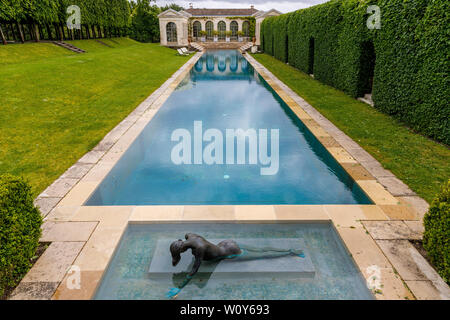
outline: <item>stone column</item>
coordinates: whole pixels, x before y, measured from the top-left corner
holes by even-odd
[[[161,18],[159,22],[160,24],[160,41],[161,45],[166,46],[167,46],[167,40],[166,29],[166,25],[168,22],[162,19]]]

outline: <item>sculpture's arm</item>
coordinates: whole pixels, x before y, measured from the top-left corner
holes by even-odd
[[[195,257],[195,261],[191,271],[189,275],[191,277],[195,275],[198,271],[203,259],[202,260],[202,256],[198,255]]]

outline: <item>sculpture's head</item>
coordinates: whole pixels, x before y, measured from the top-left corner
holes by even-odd
[[[170,251],[172,256],[172,262],[173,266],[176,266],[179,262],[181,258],[181,255],[183,242],[180,238],[179,240],[172,243],[170,247]]]

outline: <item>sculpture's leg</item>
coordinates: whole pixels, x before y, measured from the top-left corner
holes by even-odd
[[[304,258],[305,256],[302,250],[292,249],[284,249],[269,247],[255,247],[244,245],[240,245],[241,251],[247,251],[240,257],[245,260],[260,259],[264,259],[275,258],[290,255],[298,256]]]

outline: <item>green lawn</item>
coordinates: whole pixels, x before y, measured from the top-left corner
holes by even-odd
[[[88,51],[84,54],[76,54],[49,43],[0,46],[0,173],[9,173],[23,176],[29,180],[36,196],[84,154],[91,149],[113,128],[190,58],[176,55],[176,51],[154,44],[141,44],[128,39],[103,40],[114,48],[109,48],[92,40],[72,43]]]
[[[450,178],[450,151],[448,147],[430,140],[420,135],[413,133],[407,128],[390,117],[363,103],[348,96],[342,92],[319,82],[294,68],[266,54],[255,54],[254,57],[282,81],[314,107],[379,161],[384,167],[392,172],[418,194],[430,203],[439,190],[443,182]]]

